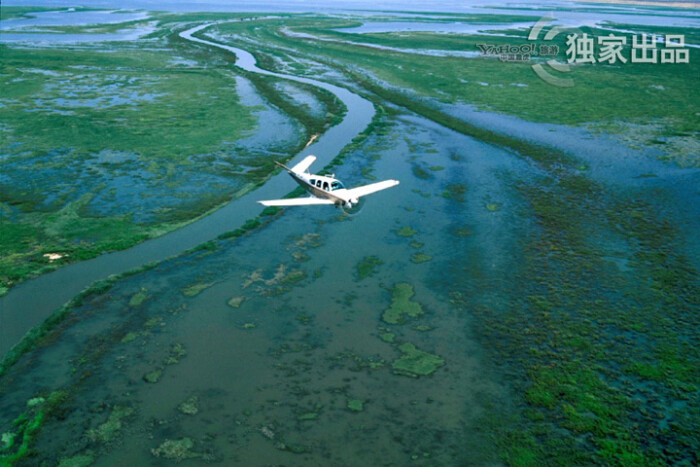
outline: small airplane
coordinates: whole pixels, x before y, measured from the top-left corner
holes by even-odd
[[[279,199],[275,200],[257,201],[263,206],[279,206],[324,205],[334,205],[350,209],[359,202],[360,197],[398,185],[400,181],[394,180],[387,180],[351,189],[346,189],[343,184],[332,175],[326,176],[308,173],[308,169],[317,158],[311,154],[291,168],[278,162],[274,163],[285,169],[298,184],[313,196],[305,198]]]

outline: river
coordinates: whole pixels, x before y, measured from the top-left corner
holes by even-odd
[[[42,323],[50,314],[96,280],[133,269],[145,264],[173,256],[241,226],[247,220],[259,214],[262,209],[257,200],[279,198],[293,189],[296,185],[285,172],[271,177],[265,185],[234,200],[222,208],[178,230],[154,239],[146,241],[127,250],[106,254],[93,259],[71,264],[18,285],[0,300],[0,355],[4,355],[31,328]],[[211,26],[205,23],[180,33],[181,37],[198,43],[221,48],[237,55],[236,66],[249,71],[314,85],[334,93],[348,109],[342,122],[328,130],[314,142],[293,158],[290,165],[310,154],[317,155],[316,168],[325,166],[370,123],[374,114],[373,104],[344,88],[312,79],[268,72],[257,67],[254,56],[244,50],[196,38],[192,34]]]
[[[120,279],[106,292],[88,296],[40,345],[23,355],[0,379],[0,432],[5,440],[31,438],[35,417],[45,416],[29,447],[33,455],[18,465],[165,465],[177,461],[213,465],[415,465],[590,464],[623,463],[630,459],[697,465],[697,440],[686,434],[698,433],[697,318],[697,271],[687,260],[697,256],[697,169],[680,169],[655,160],[655,150],[632,150],[581,129],[527,122],[458,105],[440,105],[441,111],[497,132],[565,151],[572,160],[549,165],[471,138],[384,100],[387,109],[367,136],[347,153],[335,176],[352,186],[392,177],[401,181],[400,186],[368,197],[357,216],[341,216],[333,207],[291,208],[246,236],[215,240],[209,248],[171,257],[149,270]],[[235,215],[213,214],[226,228],[203,219],[172,254],[214,236],[208,229],[226,231],[260,210],[254,200],[281,195],[294,185],[281,174],[259,190],[233,203]],[[306,148],[327,161],[372,118],[372,106],[360,99],[366,110],[364,122],[345,121],[322,136],[331,149]],[[252,57],[239,49],[222,46],[257,73]],[[220,46],[192,36],[200,27],[183,32],[183,37],[207,46]],[[330,136],[345,124],[357,127],[334,138]]]

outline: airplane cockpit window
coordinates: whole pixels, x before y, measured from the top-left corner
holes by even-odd
[[[315,185],[316,184],[316,180],[314,179],[310,179],[310,183],[311,185]]]
[[[336,190],[344,188],[343,184],[342,183],[338,181],[334,181],[331,185],[331,190]]]
[[[317,180],[316,182],[316,186],[320,188],[322,183],[322,181],[321,180]]]
[[[328,182],[324,182],[323,185],[323,189],[327,191],[329,190],[329,186]]]

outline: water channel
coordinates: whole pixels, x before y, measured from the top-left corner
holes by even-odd
[[[106,254],[93,259],[71,264],[27,282],[20,284],[0,300],[0,355],[4,355],[28,330],[44,321],[51,313],[96,280],[127,271],[148,263],[158,261],[173,256],[241,226],[246,220],[256,216],[262,210],[256,200],[279,198],[296,186],[285,172],[272,177],[264,186],[234,200],[219,210],[182,228],[155,239],[149,240],[127,250]],[[292,159],[291,164],[310,154],[317,155],[316,169],[332,161],[333,157],[370,123],[374,114],[373,105],[365,99],[341,87],[311,79],[269,72],[256,67],[255,57],[244,50],[196,38],[192,35],[210,26],[205,24],[181,32],[179,36],[194,42],[224,49],[237,55],[236,66],[249,71],[314,85],[334,93],[348,109],[343,121],[329,130]]]

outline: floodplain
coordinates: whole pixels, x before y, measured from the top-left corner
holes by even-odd
[[[697,86],[700,54],[691,46],[689,64],[583,64],[571,67],[572,87],[553,87],[534,74],[529,63],[508,63],[478,54],[478,44],[522,43],[542,12],[527,8],[503,11],[483,13],[410,12],[411,20],[390,12],[321,14],[129,12],[124,23],[41,25],[57,35],[106,34],[132,29],[145,33],[136,39],[54,46],[30,41],[3,43],[0,164],[3,294],[60,265],[128,247],[193,222],[225,203],[243,202],[272,176],[274,160],[287,160],[337,127],[349,110],[327,89],[237,68],[231,52],[185,40],[177,34],[199,24],[212,23],[195,37],[251,52],[261,69],[341,85],[374,104],[373,120],[323,169],[353,186],[394,177],[400,186],[366,198],[355,213],[329,207],[266,209],[237,229],[169,259],[96,282],[34,329],[6,355],[0,368],[0,463],[10,465],[137,465],[141,464],[288,465],[694,465],[700,461],[699,267],[700,148]],[[685,35],[687,45],[699,45],[695,11],[662,9],[670,25],[647,24],[659,9],[627,11],[630,24],[604,22],[610,7],[585,5],[562,9],[592,37],[623,30]],[[15,19],[33,15],[26,7],[8,11]],[[556,39],[564,61],[564,36]]]

